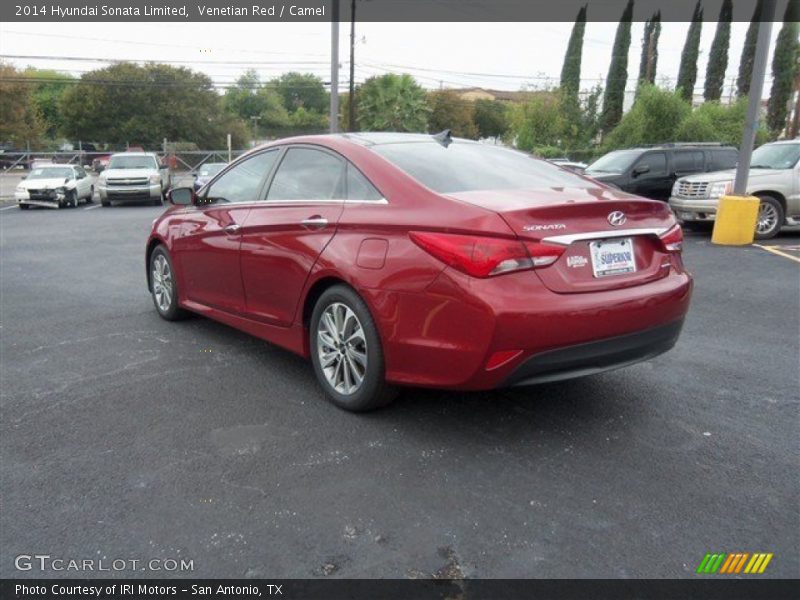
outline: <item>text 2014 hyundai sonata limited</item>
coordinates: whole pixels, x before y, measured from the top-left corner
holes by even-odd
[[[318,380],[334,404],[353,411],[375,408],[390,401],[394,385],[476,390],[561,380],[625,366],[664,353],[676,343],[689,304],[693,280],[681,261],[682,232],[666,203],[634,197],[516,151],[438,135],[375,133],[290,138],[263,146],[234,161],[197,192],[183,187],[171,192],[171,207],[154,223],[146,251],[148,285],[160,316],[172,321],[189,311],[213,318],[310,358]]]

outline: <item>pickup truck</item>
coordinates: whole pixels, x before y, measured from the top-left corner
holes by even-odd
[[[150,201],[155,205],[163,204],[167,192],[171,185],[171,177],[169,169],[160,162],[156,154],[141,152],[114,153],[109,160],[108,166],[98,178],[97,189],[103,206],[111,206],[111,202]]]
[[[761,200],[755,234],[756,239],[768,239],[774,237],[785,225],[800,225],[800,139],[765,144],[753,152],[746,191],[747,195],[756,196]],[[686,227],[695,228],[714,221],[720,196],[732,193],[735,170],[730,169],[715,172],[698,174],[680,178],[674,183],[669,203],[677,217]]]

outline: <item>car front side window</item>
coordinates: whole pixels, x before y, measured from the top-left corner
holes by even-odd
[[[324,151],[300,147],[288,149],[271,183],[267,197],[267,201],[330,200],[343,198],[344,166],[342,160]]]
[[[264,180],[272,168],[278,155],[279,150],[275,149],[252,156],[237,164],[223,174],[209,187],[205,197],[206,203],[217,202],[252,202],[260,199],[261,188]]]

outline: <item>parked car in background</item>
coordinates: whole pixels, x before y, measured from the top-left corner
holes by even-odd
[[[746,193],[761,199],[755,235],[757,239],[768,239],[774,237],[784,225],[800,225],[800,139],[781,141],[763,145],[753,152]],[[711,222],[715,219],[720,196],[732,193],[735,170],[726,170],[680,178],[674,185],[669,203],[677,216],[686,226],[692,227]]]
[[[316,377],[330,399],[344,409],[358,411],[379,407],[392,399],[391,384],[474,390],[557,381],[623,367],[661,354],[676,344],[689,304],[693,282],[681,259],[682,231],[667,205],[621,193],[517,151],[437,134],[360,133],[292,138],[257,148],[227,166],[197,194],[190,188],[173,189],[168,196],[173,205],[154,221],[146,246],[147,283],[159,316],[171,321],[188,311],[208,316],[311,358]]]
[[[29,165],[29,169],[33,170],[42,167],[46,166],[50,166],[56,164],[52,159],[35,158],[30,161]]]
[[[92,170],[99,174],[100,173],[107,168],[111,155],[107,153],[107,155],[96,156],[93,158],[91,166]]]
[[[169,169],[161,164],[155,153],[125,152],[111,155],[108,166],[99,177],[97,186],[103,206],[110,206],[112,202],[145,201],[149,200],[156,205],[161,204],[165,195],[171,184],[171,177]]]
[[[15,198],[20,209],[26,209],[30,206],[40,206],[52,208],[77,207],[80,201],[92,202],[94,188],[91,180],[81,165],[65,165],[47,164],[33,168],[30,172],[16,188],[15,193]]]
[[[548,159],[551,163],[556,165],[569,171],[582,174],[588,165],[585,163],[576,161],[572,161],[567,158],[556,158],[552,159]]]
[[[226,166],[227,166],[227,163],[204,163],[197,171],[194,175],[195,179],[193,185],[194,190],[197,191],[201,188]]]
[[[661,145],[618,150],[609,153],[596,160],[585,169],[584,174],[601,182],[631,193],[653,199],[667,201],[675,181],[679,178],[687,175],[734,168],[738,159],[738,152],[736,148],[719,144],[701,143],[675,143]]]

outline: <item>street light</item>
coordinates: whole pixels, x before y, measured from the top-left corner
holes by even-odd
[[[261,116],[252,116],[250,117],[253,122],[253,146],[255,147],[257,139],[257,123],[259,119],[260,121]]]

